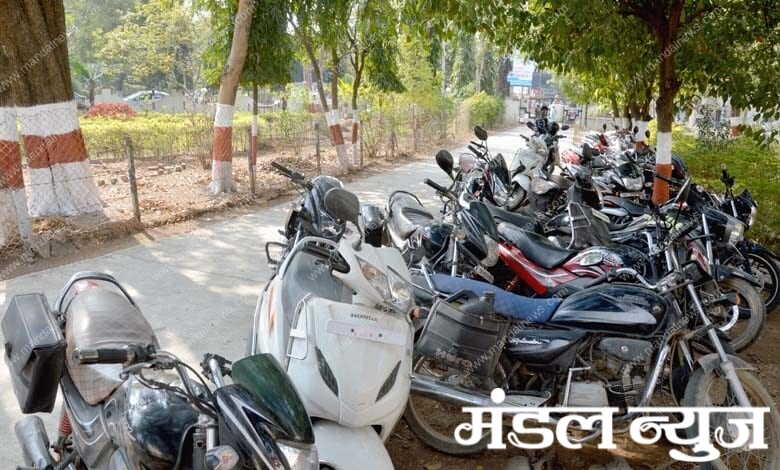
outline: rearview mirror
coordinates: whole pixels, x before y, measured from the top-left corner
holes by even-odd
[[[330,216],[341,221],[348,221],[353,222],[356,226],[360,226],[358,220],[360,212],[360,204],[356,195],[345,189],[336,187],[329,190],[326,194],[324,198],[325,209]]]
[[[483,141],[487,140],[488,136],[488,134],[486,130],[480,126],[476,126],[474,129],[474,132],[477,138]]]
[[[536,127],[533,122],[529,121],[526,124],[528,128],[535,131],[536,129]]]
[[[607,125],[605,122],[602,127],[603,131],[606,132],[607,130]]]
[[[562,125],[564,126],[561,126],[560,130],[564,130],[563,131],[571,129],[570,128],[570,126],[566,125]]]
[[[435,158],[437,164],[448,176],[452,177],[452,173],[454,166],[454,160],[452,156],[449,151],[443,149],[438,151]]]
[[[620,130],[620,126],[616,125],[613,125],[615,131],[616,129],[616,131]]]

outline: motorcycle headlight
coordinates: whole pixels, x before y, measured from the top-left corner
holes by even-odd
[[[726,225],[725,234],[729,243],[735,244],[741,241],[744,237],[745,225],[744,223],[737,221],[730,221]]]
[[[407,313],[414,305],[414,297],[411,285],[398,273],[391,268],[387,268],[387,275],[374,266],[361,258],[357,257],[358,262],[364,277],[372,285],[383,300],[387,304],[399,313]]]
[[[642,189],[643,183],[643,178],[624,178],[623,181],[624,186],[627,190],[634,191],[638,191]]]
[[[410,311],[414,306],[414,294],[411,285],[396,272],[392,268],[388,268],[388,278],[391,295],[390,303],[397,312],[404,314]]]
[[[377,268],[361,258],[357,257],[358,262],[364,277],[374,288],[384,301],[390,300],[391,294],[387,276]]]
[[[306,446],[278,440],[277,445],[284,456],[290,469],[291,470],[319,470],[318,452],[315,445],[310,445]]]

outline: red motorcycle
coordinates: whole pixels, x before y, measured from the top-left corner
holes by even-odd
[[[631,267],[642,273],[648,263],[644,253],[630,246],[609,243],[609,232],[593,211],[578,204],[570,204],[568,216],[573,235],[568,248],[560,247],[542,235],[525,230],[505,222],[498,224],[499,244],[499,258],[502,262],[492,268],[494,283],[508,291],[527,296],[539,296],[543,297],[566,296],[590,286],[594,278],[600,277],[607,271],[621,267]],[[585,246],[585,249],[571,249]]]

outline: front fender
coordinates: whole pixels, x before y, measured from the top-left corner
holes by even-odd
[[[318,448],[320,463],[325,464],[336,470],[363,470],[367,469],[386,470],[393,470],[393,465],[389,455],[380,437],[372,427],[349,428],[330,421],[320,420],[314,423],[315,442]]]
[[[714,279],[718,282],[730,277],[735,277],[746,281],[752,285],[757,287],[761,287],[761,285],[756,278],[755,278],[741,269],[729,266],[719,264],[714,266]]]
[[[701,357],[696,361],[696,365],[704,370],[705,373],[709,374],[717,371],[720,375],[720,370],[721,361],[717,353],[713,353]],[[735,369],[742,370],[755,370],[754,367],[739,357],[732,355],[728,355],[729,361],[733,363]]]
[[[525,174],[521,173],[516,175],[512,178],[512,182],[517,184],[521,187],[527,192],[529,191],[530,187],[531,180],[529,176]]]
[[[764,246],[755,242],[751,241],[746,241],[747,252],[763,256],[771,259],[777,262],[780,261],[780,258],[773,252]]]

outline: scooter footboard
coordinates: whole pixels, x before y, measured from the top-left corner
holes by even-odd
[[[321,465],[327,465],[336,470],[390,470],[394,468],[389,455],[380,437],[372,427],[349,428],[330,421],[320,420],[313,424],[315,440]]]

